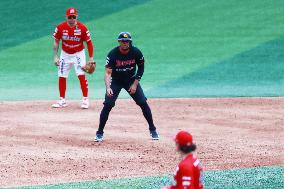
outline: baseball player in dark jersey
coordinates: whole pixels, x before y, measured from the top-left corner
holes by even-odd
[[[154,125],[151,110],[146,100],[147,100],[141,87],[139,82],[143,75],[144,71],[144,58],[140,50],[132,45],[132,38],[130,32],[121,32],[118,37],[118,41],[119,45],[110,51],[106,58],[105,73],[105,81],[106,91],[104,105],[100,115],[99,127],[96,133],[96,137],[95,141],[99,142],[103,140],[104,128],[111,110],[115,106],[115,102],[122,88],[126,90],[141,109],[145,118],[147,121],[149,126],[150,134],[153,140],[159,140],[159,136]]]

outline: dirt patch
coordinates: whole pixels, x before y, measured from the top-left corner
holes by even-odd
[[[284,98],[212,98],[210,99],[152,99],[148,101],[153,113],[155,123],[161,136],[161,141],[151,141],[149,134],[147,124],[138,106],[131,100],[118,100],[116,106],[111,113],[105,131],[105,141],[101,143],[94,142],[95,134],[98,124],[99,116],[103,100],[92,101],[90,109],[82,111],[79,107],[79,101],[70,101],[69,106],[63,109],[51,109],[51,101],[21,102],[0,102],[0,186],[5,187],[65,182],[134,176],[172,174],[181,157],[176,152],[172,138],[176,132],[182,129],[190,131],[193,135],[198,148],[198,155],[202,162],[205,170],[244,168],[262,166],[284,165]]]

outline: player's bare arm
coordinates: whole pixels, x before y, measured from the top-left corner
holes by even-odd
[[[54,64],[57,66],[59,66],[58,49],[59,49],[59,40],[54,39],[53,52],[54,50]]]
[[[109,97],[111,97],[113,94],[113,92],[110,86],[111,82],[111,79],[112,69],[106,68],[105,71],[105,76],[104,81],[105,79],[106,92]]]

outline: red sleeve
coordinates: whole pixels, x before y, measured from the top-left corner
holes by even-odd
[[[178,168],[177,166],[176,171],[174,177],[174,183],[168,188],[171,189],[176,189],[180,187],[178,186],[181,186],[180,180],[181,182],[181,177],[182,173],[181,172],[180,165],[178,165]]]
[[[92,42],[91,38],[90,33],[86,26],[82,24],[84,32],[83,30],[83,41],[86,41],[87,42],[87,46],[89,55],[89,57],[93,57],[94,48]]]
[[[198,167],[194,167],[193,177],[194,183],[193,181],[194,187],[194,188],[198,188],[199,189],[199,185],[200,181],[199,178],[200,180],[200,175],[199,168]]]
[[[91,42],[91,38],[90,33],[86,26],[84,24],[83,26],[84,32],[83,37],[83,41],[89,42],[90,40]]]
[[[94,50],[93,45],[91,40],[90,39],[87,43],[88,53],[89,53],[89,57],[93,57],[93,52]]]
[[[59,40],[62,38],[62,34],[59,24],[55,29],[55,30],[53,34],[54,39]]]
[[[193,164],[194,165],[193,168],[193,180],[194,188],[201,189],[205,188],[204,187],[203,185],[204,175],[201,163],[200,162],[197,158]]]

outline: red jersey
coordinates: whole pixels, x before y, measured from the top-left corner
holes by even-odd
[[[53,36],[56,40],[62,40],[62,50],[69,54],[74,54],[74,53],[82,51],[84,49],[84,45],[83,42],[86,41],[86,42],[91,41],[90,33],[85,25],[77,21],[76,25],[75,26],[71,28],[67,23],[66,21],[58,25],[55,29]]]
[[[201,164],[199,160],[193,154],[189,154],[185,159],[180,162],[177,168],[176,173],[174,177],[175,181],[175,184],[170,187],[170,189],[203,189],[203,172]]]

